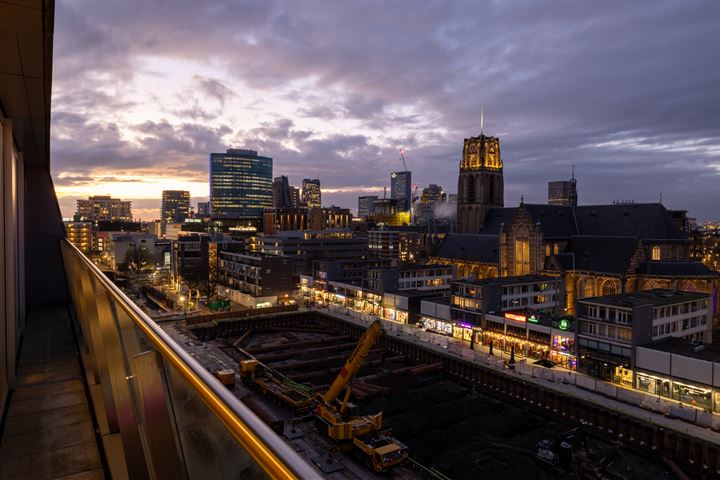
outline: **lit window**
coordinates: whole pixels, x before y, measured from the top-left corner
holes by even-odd
[[[655,261],[659,261],[661,258],[661,251],[659,246],[656,245],[652,247],[652,250],[651,259]]]

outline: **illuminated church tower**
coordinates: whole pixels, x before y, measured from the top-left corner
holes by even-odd
[[[465,138],[458,184],[457,217],[457,233],[478,233],[482,228],[488,211],[492,208],[500,208],[504,206],[504,194],[503,165],[500,155],[499,138],[486,136],[482,132],[478,137]]]

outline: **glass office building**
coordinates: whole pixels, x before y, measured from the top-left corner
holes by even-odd
[[[412,203],[411,180],[411,171],[404,171],[400,172],[391,172],[391,199],[398,200],[398,210],[405,211],[409,211]]]
[[[260,218],[265,208],[273,207],[272,182],[272,158],[259,156],[256,151],[239,149],[228,149],[226,153],[210,153],[210,193],[211,215],[216,216],[235,218]]]

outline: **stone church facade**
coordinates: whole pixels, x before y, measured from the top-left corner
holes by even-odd
[[[720,274],[689,258],[690,240],[686,227],[685,212],[668,210],[661,203],[568,206],[519,203],[518,207],[504,207],[503,167],[499,138],[482,135],[465,139],[458,180],[457,233],[447,235],[430,260],[434,263],[455,265],[459,275],[486,278],[534,274],[544,274],[564,277],[567,296],[566,312],[573,314],[576,300],[588,297],[660,288],[709,293],[713,294],[714,312],[717,320]]]

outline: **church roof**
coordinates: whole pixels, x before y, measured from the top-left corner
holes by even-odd
[[[435,257],[456,259],[481,263],[490,263],[497,264],[499,261],[499,237],[496,235],[474,234],[455,234],[447,234],[438,247],[434,255]]]
[[[720,276],[720,272],[713,271],[699,261],[648,261],[642,265],[640,273],[644,275],[653,276],[682,276],[686,277],[707,276]]]
[[[665,207],[659,203],[637,204],[592,205],[576,207],[575,214],[577,221],[579,235],[633,236],[645,240],[683,240],[687,237],[676,227]]]
[[[506,227],[512,223],[516,209],[515,207],[508,207],[504,208],[493,208],[489,210],[485,220],[484,226],[480,234],[493,235],[500,235],[501,225],[504,223]]]
[[[572,207],[566,206],[531,204],[523,204],[535,224],[540,223],[544,239],[559,238],[567,238],[572,236],[578,234],[577,228],[573,212]]]
[[[629,270],[633,256],[637,250],[639,239],[635,237],[583,236],[573,236],[569,242],[564,255],[560,261],[563,268],[584,271],[602,272],[614,274],[624,274]]]
[[[517,208],[525,208],[535,224],[539,222],[545,239],[561,238],[569,238],[576,235],[587,236],[622,237],[635,237],[644,240],[686,240],[686,235],[677,228],[666,208],[660,202],[650,204],[631,204],[589,205],[576,207],[535,204],[524,204],[519,207],[497,208],[489,209],[481,234],[499,235],[503,223],[506,230],[512,224]]]

